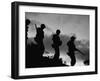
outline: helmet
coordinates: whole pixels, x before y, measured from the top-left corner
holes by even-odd
[[[76,37],[74,36],[72,36],[71,39],[72,40],[76,39]]]
[[[45,24],[41,24],[41,28],[43,29],[46,28]]]
[[[55,31],[57,32],[55,33],[60,34],[60,30],[59,29]]]
[[[28,19],[26,19],[26,25],[29,25],[30,24],[30,20]]]

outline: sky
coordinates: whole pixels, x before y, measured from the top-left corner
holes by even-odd
[[[26,12],[25,14],[25,18],[28,19],[32,20],[31,21],[31,25],[30,23],[29,28],[28,37],[34,37],[36,33],[35,29],[34,24],[38,24],[37,25],[39,28],[40,24],[45,24],[47,28],[43,31],[45,31],[45,35],[52,35],[50,34],[55,33],[56,30],[59,29],[61,30],[61,34],[67,35],[71,35],[75,34],[78,40],[83,40],[81,39],[89,40],[89,15],[82,15],[66,14],[62,14],[46,13],[40,13]]]

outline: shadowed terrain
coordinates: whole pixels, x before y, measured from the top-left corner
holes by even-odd
[[[66,35],[61,35],[60,37],[63,43],[62,44],[60,47],[60,57],[56,62],[53,58],[54,54],[54,50],[51,45],[52,43],[52,35],[50,36],[45,36],[44,40],[45,52],[43,55],[43,57],[40,56],[38,47],[35,41],[34,42],[34,38],[29,38],[27,41],[27,46],[26,51],[27,49],[26,54],[26,68],[42,67],[49,67],[62,66],[66,66],[70,65],[70,59],[67,54],[68,48],[66,44],[68,41],[70,37]],[[76,61],[77,59],[76,65],[89,65],[89,42],[85,40],[76,40],[75,44],[77,45],[75,46],[85,54],[84,56],[82,55],[78,52],[76,52]]]

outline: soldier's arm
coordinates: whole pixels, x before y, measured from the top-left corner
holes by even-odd
[[[55,40],[55,35],[53,35],[52,40]]]

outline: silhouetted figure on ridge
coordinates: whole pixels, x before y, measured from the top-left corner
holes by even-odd
[[[30,25],[31,21],[28,19],[25,20],[26,33],[26,54],[25,59],[26,57],[26,67],[27,67],[31,66],[32,62],[32,58],[33,60],[32,55],[32,45],[28,44],[28,39],[29,41],[28,37],[27,33],[28,34],[29,23]]]
[[[67,44],[68,48],[68,53],[67,53],[69,56],[71,60],[71,66],[74,66],[76,62],[75,53],[76,50],[77,52],[77,49],[74,42],[75,42],[76,37],[74,36],[72,36],[68,42]]]
[[[28,29],[28,25],[32,22],[28,19],[27,18],[25,22],[26,32],[26,38],[28,39],[27,35]]]
[[[43,43],[44,35],[44,30],[43,32],[44,28],[45,28],[47,27],[43,24],[41,24],[41,27],[37,28],[36,24],[35,23],[36,33],[36,37],[34,39],[37,43],[37,45],[39,49],[38,51],[40,52],[41,58],[43,54],[45,50],[45,48]]]
[[[56,30],[56,34],[54,34],[52,39],[53,41],[52,47],[54,48],[55,52],[54,59],[57,60],[58,60],[60,55],[59,46],[63,45],[62,44],[62,40],[61,42],[59,35],[60,35],[60,30]]]

